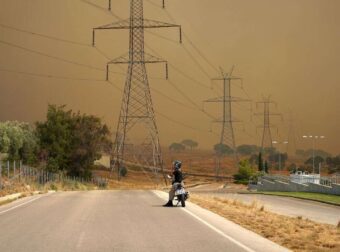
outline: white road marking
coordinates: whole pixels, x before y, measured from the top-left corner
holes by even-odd
[[[48,196],[48,193],[47,195],[43,195],[39,197],[35,198],[32,199],[23,203],[10,208],[0,212],[0,216],[1,215],[5,213],[13,210],[22,206],[26,205],[44,197]]]
[[[249,252],[256,252],[256,251],[252,249],[238,241],[226,234],[222,231],[201,218],[188,210],[184,208],[179,208],[196,219],[214,231],[230,241],[242,248],[246,251]],[[152,192],[160,198],[162,199],[164,198],[160,195],[159,195],[157,191],[154,191]]]
[[[204,224],[211,229],[225,238],[229,240],[245,250],[249,252],[254,252],[256,251],[250,248],[238,241],[226,234],[222,231],[212,225],[196,215],[188,210],[183,208],[180,208],[184,211],[196,219]]]

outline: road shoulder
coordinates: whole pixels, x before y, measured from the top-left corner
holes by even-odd
[[[242,247],[247,251],[259,251],[263,252],[286,251],[291,251],[267,239],[232,222],[220,216],[193,203],[187,202],[187,208],[180,208],[180,210],[187,212],[190,216],[201,222],[212,229],[216,232],[233,242]],[[160,191],[153,191],[158,197],[166,201],[168,197],[167,193]]]

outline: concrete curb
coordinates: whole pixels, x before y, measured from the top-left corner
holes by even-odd
[[[34,191],[32,194],[32,195],[25,196],[25,192],[16,193],[8,195],[1,197],[0,198],[0,204],[7,201],[13,202],[14,201],[24,197],[27,197],[40,194],[44,194],[44,192],[40,191]],[[49,193],[53,193],[57,191],[50,190],[46,192]]]

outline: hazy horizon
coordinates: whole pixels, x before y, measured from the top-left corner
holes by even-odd
[[[292,110],[298,148],[308,149],[312,148],[311,140],[302,140],[302,135],[325,135],[325,139],[316,142],[316,148],[340,155],[340,134],[339,77],[336,69],[340,64],[340,15],[340,1],[334,0],[217,0],[213,2],[206,0],[167,0],[167,12],[159,8],[161,0],[145,0],[145,18],[173,23],[168,13],[182,26],[183,31],[191,40],[184,39],[184,45],[178,44],[178,29],[153,29],[145,34],[148,53],[160,55],[169,61],[169,81],[164,80],[164,66],[160,64],[147,66],[153,101],[162,146],[188,138],[196,140],[203,149],[211,149],[219,140],[219,125],[212,124],[210,119],[183,96],[171,85],[174,84],[201,108],[202,101],[221,95],[221,84],[216,82],[212,85],[210,78],[219,76],[215,68],[222,67],[227,71],[235,64],[234,75],[242,77],[244,92],[240,82],[233,84],[233,96],[247,99],[249,94],[253,101],[252,109],[249,103],[238,104],[233,107],[234,118],[245,122],[235,124],[237,145],[246,143],[260,145],[262,131],[255,128],[261,124],[261,118],[251,115],[262,111],[260,106],[256,108],[255,101],[261,100],[263,96],[270,95],[278,105],[272,107],[274,113],[283,113],[284,121],[274,117],[272,123],[279,126],[278,132],[273,128],[273,140],[284,140],[288,138],[289,114]],[[115,131],[121,103],[121,92],[105,81],[106,62],[122,55],[128,51],[128,30],[97,32],[97,49],[90,46],[92,39],[92,28],[117,21],[115,15],[128,19],[129,1],[123,0],[113,1],[112,16],[106,10],[107,0],[88,1],[101,7],[96,7],[82,0],[38,0],[34,1],[12,0],[1,0],[0,5],[0,121],[14,120],[33,122],[45,119],[48,104],[66,104],[69,109],[99,116]],[[119,67],[111,66],[110,80],[120,89],[124,88],[126,66]],[[221,112],[221,106],[205,103],[205,110],[217,117]],[[57,39],[51,39],[10,29],[6,26],[51,36]],[[26,49],[64,59],[64,61],[30,52]],[[196,46],[202,52],[214,68],[195,51]],[[177,69],[196,80],[191,81],[180,73]],[[155,32],[171,41],[153,35]],[[61,39],[77,43],[63,42]],[[164,97],[158,91],[168,96]],[[178,121],[183,125],[173,122]]]

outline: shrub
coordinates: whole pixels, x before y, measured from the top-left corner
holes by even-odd
[[[254,175],[254,171],[250,164],[248,160],[244,160],[239,162],[239,170],[237,174],[233,175],[235,182],[235,183],[242,184],[248,184],[248,183],[250,179]]]
[[[120,170],[120,176],[124,177],[127,175],[127,171],[128,172],[126,167],[121,167]]]

